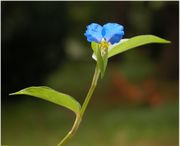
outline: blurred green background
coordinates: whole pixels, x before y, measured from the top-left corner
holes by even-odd
[[[25,96],[8,96],[8,94],[29,86],[33,86],[44,85],[49,86],[57,90],[71,95],[82,103],[90,85],[95,65],[95,61],[91,59],[92,52],[90,45],[86,40],[84,34],[87,25],[93,22],[104,24],[108,22],[114,22],[122,24],[125,28],[125,34],[124,38],[129,38],[137,35],[146,34],[153,34],[171,41],[173,43],[166,45],[153,44],[140,47],[136,49],[125,52],[110,59],[105,77],[99,83],[78,131],[67,146],[178,146],[178,109],[179,105],[178,96],[179,74],[178,69],[179,49],[179,38],[178,34],[179,30],[179,2],[154,1],[108,2],[29,2],[7,2],[3,1],[1,4],[2,27],[1,25],[2,34],[1,44],[2,50],[2,98],[1,113],[2,117],[1,122],[1,136],[2,144],[13,146],[55,146],[71,127],[75,116],[69,110],[36,98]]]

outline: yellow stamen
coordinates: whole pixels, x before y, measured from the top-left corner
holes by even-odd
[[[99,44],[99,48],[101,49],[101,54],[103,57],[106,53],[108,49],[109,45],[108,41],[107,43],[103,38],[102,40]]]
[[[103,39],[102,40],[99,44],[99,47],[102,49],[107,49],[109,47],[109,43],[107,42]]]

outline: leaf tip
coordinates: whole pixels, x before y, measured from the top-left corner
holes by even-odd
[[[168,40],[165,40],[167,41],[165,42],[170,44],[172,42]]]
[[[9,96],[14,95],[14,93],[10,93],[8,94]]]
[[[9,93],[10,96],[13,95],[23,94],[22,90],[12,93]]]
[[[14,95],[16,95],[16,92],[12,93],[9,93],[9,96]]]
[[[171,42],[171,41],[164,39],[163,38],[163,43],[165,43],[170,44]]]

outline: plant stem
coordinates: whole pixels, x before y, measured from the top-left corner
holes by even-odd
[[[95,88],[97,84],[98,79],[100,74],[100,70],[98,69],[97,64],[95,70],[95,71],[91,85],[86,97],[81,109],[81,119],[83,117],[84,113],[91,98]]]
[[[60,142],[57,146],[62,146],[74,135],[78,128],[81,121],[81,117],[80,114],[76,114],[76,118],[73,125],[71,129],[67,134]]]
[[[91,98],[95,88],[97,84],[98,79],[100,74],[100,72],[97,66],[97,64],[95,70],[95,71],[91,85],[86,97],[81,109],[80,113],[78,113],[76,114],[76,118],[74,123],[71,129],[68,133],[60,142],[57,146],[62,146],[74,135],[78,128],[82,118],[89,102]]]

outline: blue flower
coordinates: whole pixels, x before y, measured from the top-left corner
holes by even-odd
[[[122,38],[124,34],[124,28],[123,26],[116,23],[108,23],[102,26],[98,24],[94,23],[93,23],[89,25],[88,24],[86,32],[84,34],[87,38],[88,42],[92,42],[101,43],[103,41],[111,43],[113,45],[114,43],[118,43]]]

